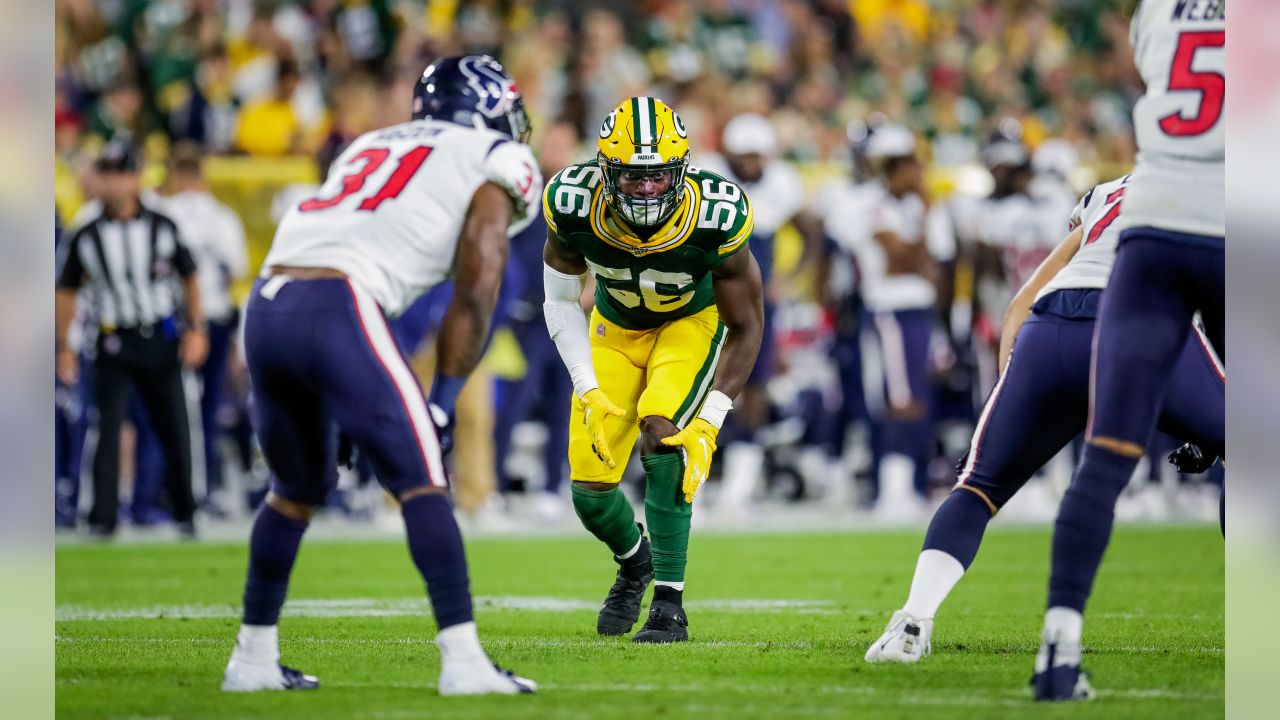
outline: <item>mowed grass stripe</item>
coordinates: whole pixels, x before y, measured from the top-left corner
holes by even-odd
[[[301,599],[288,601],[282,611],[283,616],[316,618],[337,617],[396,617],[425,615],[431,612],[430,603],[425,597],[404,598]],[[54,619],[62,622],[137,619],[199,619],[240,617],[240,610],[238,606],[191,604],[126,608],[100,608],[77,605],[57,606]],[[829,613],[832,601],[781,599],[712,599],[708,600],[691,600],[685,605],[690,611],[705,610],[728,612],[774,612]],[[568,612],[597,611],[601,604],[597,601],[564,598],[506,596],[481,596],[474,599],[477,610],[527,611],[538,612]]]

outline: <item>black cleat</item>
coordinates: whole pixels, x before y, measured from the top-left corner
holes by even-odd
[[[688,640],[688,620],[681,606],[662,600],[653,600],[651,604],[648,618],[644,626],[633,638],[633,642],[640,643],[666,643],[683,642]]]
[[[281,665],[280,667],[285,683],[285,689],[292,690],[310,690],[319,688],[319,681],[315,676],[306,674],[296,669]]]
[[[606,598],[598,616],[597,631],[600,635],[611,636],[623,635],[629,632],[638,620],[645,592],[653,577],[653,567],[649,539],[642,536],[639,548],[635,554],[625,560],[614,559],[620,565],[615,581]]]

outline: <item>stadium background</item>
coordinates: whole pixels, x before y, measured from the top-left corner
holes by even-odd
[[[800,166],[809,185],[848,168],[847,122],[878,111],[916,131],[925,143],[935,191],[950,192],[1001,118],[1017,118],[1032,148],[1049,138],[1065,138],[1080,155],[1079,187],[1123,169],[1134,155],[1127,110],[1141,87],[1128,53],[1125,3],[1105,0],[1058,2],[882,0],[714,0],[710,2],[423,2],[415,0],[58,0],[56,137],[59,209],[70,216],[84,199],[76,178],[105,140],[123,131],[145,139],[156,184],[171,141],[193,138],[222,158],[208,169],[219,195],[238,208],[257,252],[270,240],[264,197],[285,183],[314,181],[316,169],[345,139],[406,117],[411,84],[434,56],[484,51],[501,59],[516,77],[535,123],[534,146],[549,119],[564,117],[589,130],[620,97],[647,92],[665,98],[685,116],[695,152],[717,149],[720,129],[735,113],[753,111],[769,115],[778,126],[784,157]],[[297,64],[301,83],[285,107],[269,101],[279,58]]]
[[[535,153],[552,121],[567,120],[591,139],[595,125],[619,98],[645,93],[663,98],[685,118],[695,157],[720,150],[720,131],[737,113],[758,112],[773,121],[781,156],[798,170],[811,201],[827,183],[847,181],[853,166],[849,129],[878,114],[915,132],[933,202],[984,197],[992,185],[981,154],[994,134],[1011,129],[1032,152],[1053,146],[1046,165],[1077,193],[1125,171],[1134,157],[1128,110],[1141,89],[1127,46],[1127,3],[1086,0],[1055,2],[888,0],[745,0],[614,2],[351,0],[57,0],[56,195],[61,216],[70,220],[86,200],[86,174],[105,141],[125,134],[141,141],[147,150],[147,184],[162,188],[169,149],[181,141],[196,141],[210,154],[205,170],[213,194],[234,209],[244,224],[254,272],[268,247],[282,201],[311,186],[338,151],[361,132],[407,119],[413,83],[434,56],[485,52],[499,58],[517,79],[533,120]],[[824,292],[811,264],[800,265],[805,240],[790,224],[775,239],[781,301],[812,308]],[[481,382],[522,373],[519,346],[508,332],[498,331]],[[990,385],[992,348],[975,332],[975,363],[988,369],[970,373],[963,391],[979,402]],[[939,448],[939,486],[966,439],[972,415]],[[483,510],[492,478],[485,477],[476,496],[460,498],[465,510]],[[998,327],[1001,308],[991,308],[986,327]],[[1210,502],[1198,502],[1191,514],[1209,517]],[[955,283],[962,289],[969,270],[960,262]],[[253,272],[236,285],[242,298]],[[482,436],[493,420],[488,416],[479,423]]]
[[[1068,147],[1076,159],[1067,181],[1075,193],[1126,171],[1134,158],[1128,111],[1139,89],[1127,42],[1129,2],[1097,0],[712,0],[705,2],[571,2],[371,0],[56,0],[56,207],[67,224],[87,200],[92,160],[108,138],[128,134],[147,146],[147,184],[163,189],[167,155],[181,139],[195,140],[211,154],[204,169],[215,195],[234,209],[247,230],[252,275],[269,244],[280,202],[314,183],[337,148],[367,129],[407,119],[412,84],[432,57],[459,52],[492,52],[514,73],[533,115],[535,153],[555,120],[567,117],[590,139],[602,114],[623,95],[646,92],[667,100],[685,117],[696,155],[719,150],[721,128],[738,112],[759,111],[774,121],[784,158],[799,171],[811,202],[828,182],[847,182],[854,164],[847,129],[877,112],[915,132],[934,203],[982,199],[993,180],[981,156],[993,133],[1014,118],[1031,150]],[[791,503],[774,494],[738,533],[698,524],[691,540],[690,592],[694,642],[657,651],[596,639],[592,622],[612,566],[563,505],[558,521],[521,507],[493,518],[481,496],[462,515],[483,637],[494,658],[539,680],[544,690],[532,698],[436,702],[429,608],[405,555],[398,516],[327,513],[317,520],[299,560],[281,630],[288,660],[324,678],[326,691],[234,697],[216,690],[238,622],[248,529],[244,502],[228,503],[230,523],[202,519],[200,544],[174,544],[170,533],[126,527],[122,542],[106,545],[63,534],[56,556],[57,705],[59,717],[604,717],[626,707],[656,714],[721,718],[797,716],[952,717],[978,710],[993,718],[1031,715],[1026,688],[1042,615],[1050,549],[1047,526],[1017,527],[1012,505],[1000,514],[981,557],[940,615],[934,656],[920,667],[865,665],[860,658],[906,590],[927,513],[905,528],[886,530],[849,498]],[[1091,602],[1087,657],[1104,697],[1091,707],[1049,708],[1044,716],[1218,718],[1224,710],[1223,563],[1214,497],[1168,519],[1194,518],[1199,525],[1122,522]],[[811,309],[823,293],[812,267],[798,266],[805,242],[789,227],[777,237],[781,301]],[[521,374],[521,352],[509,331],[497,335],[481,380]],[[940,447],[935,499],[940,499],[973,421],[972,409],[949,428],[950,447]],[[297,87],[287,99],[274,98],[280,68],[297,67]],[[231,376],[231,418],[243,417],[243,376]],[[990,380],[974,373],[962,391],[980,401]],[[990,360],[991,348],[977,341],[971,351]],[[228,484],[261,481],[257,470]]]

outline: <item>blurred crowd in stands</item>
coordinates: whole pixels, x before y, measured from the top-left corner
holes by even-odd
[[[137,137],[198,141],[211,152],[269,156],[302,153],[323,158],[359,132],[401,119],[414,80],[434,56],[485,52],[501,59],[517,79],[538,127],[560,118],[589,130],[619,98],[646,92],[663,98],[684,115],[697,151],[717,148],[719,129],[735,114],[756,111],[777,123],[782,157],[794,161],[837,160],[847,156],[846,123],[878,110],[927,139],[933,162],[952,164],[977,161],[982,142],[1003,118],[1018,119],[1031,146],[1049,137],[1064,138],[1086,162],[1127,162],[1132,154],[1127,111],[1140,86],[1127,51],[1127,19],[1120,2],[1104,0],[654,0],[585,2],[578,0],[58,0],[57,69],[59,153],[70,158],[89,140],[128,132]]]
[[[718,472],[755,477],[723,484],[723,518],[741,521],[761,498],[827,498],[829,506],[882,508],[889,517],[919,517],[932,490],[948,485],[992,383],[1003,303],[1065,233],[1070,208],[1090,185],[1126,173],[1134,152],[1128,109],[1141,90],[1128,45],[1128,3],[1117,0],[428,0],[57,0],[57,106],[55,120],[60,212],[68,224],[93,193],[93,160],[107,141],[127,136],[144,147],[163,195],[165,166],[176,147],[214,156],[313,158],[319,178],[344,146],[364,131],[408,120],[413,83],[435,57],[467,53],[495,55],[515,76],[534,123],[533,144],[547,178],[565,164],[591,157],[597,123],[621,98],[642,94],[660,97],[682,114],[697,164],[718,164],[744,183],[795,189],[752,198],[761,217],[751,249],[770,256],[771,356],[733,437],[752,449],[718,464]],[[478,516],[503,512],[501,491],[528,489],[533,516],[553,520],[570,507],[557,493],[563,484],[568,383],[540,324],[540,227],[537,223],[514,243],[501,321],[485,371],[468,385],[454,461],[459,507]],[[887,341],[866,296],[868,270],[859,250],[884,212],[862,188],[891,186],[917,196],[930,256],[919,271],[935,291],[920,304],[923,338]],[[255,463],[246,409],[252,401],[231,338],[227,361],[217,408],[204,410],[209,452],[238,459],[232,463],[206,463],[198,490],[210,514],[236,513],[266,483]],[[430,334],[450,290],[438,289],[397,325],[406,353],[420,356],[420,377],[430,378]],[[79,441],[71,430],[59,481],[60,522],[75,524]],[[882,468],[885,408],[894,422],[908,422],[913,467]],[[911,352],[927,387],[901,407],[892,396],[893,360]],[[350,499],[364,474],[356,457],[343,475],[335,507],[356,515],[369,509]],[[60,408],[82,435],[93,417],[75,388],[60,388]],[[129,520],[144,525],[163,515],[163,498],[147,490]],[[229,290],[257,268],[225,267],[219,277]],[[193,408],[207,388],[192,380]],[[897,475],[892,490],[881,488],[886,471]],[[301,189],[281,188],[283,203]],[[1070,477],[1068,457],[1056,481]]]

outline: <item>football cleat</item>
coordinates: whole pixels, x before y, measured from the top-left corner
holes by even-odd
[[[438,683],[438,691],[441,696],[497,695],[531,694],[537,691],[537,683],[532,680],[521,677],[486,660],[472,662],[447,662],[443,665]]]
[[[283,690],[309,690],[319,688],[319,682],[316,676],[306,674],[278,663],[252,663],[233,655],[226,668],[221,688],[224,692],[249,692]]]
[[[1079,664],[1061,664],[1057,663],[1059,651],[1057,643],[1050,643],[1042,646],[1036,660],[1035,672],[1031,680],[1034,696],[1037,701],[1087,701],[1095,698],[1095,693],[1088,679],[1088,674],[1080,669]]]
[[[867,662],[915,663],[931,654],[932,619],[917,619],[900,609],[894,613],[882,636],[869,647],[864,657]]]
[[[651,643],[658,644],[688,641],[688,621],[683,609],[679,606],[672,603],[660,600],[652,601],[648,618],[644,626],[633,638],[634,643]]]
[[[625,560],[615,560],[620,566],[616,576],[615,582],[609,591],[598,616],[597,631],[600,635],[611,636],[623,635],[630,632],[639,617],[644,594],[653,577],[653,569],[650,543],[649,539],[642,536],[639,549],[633,556]]]

